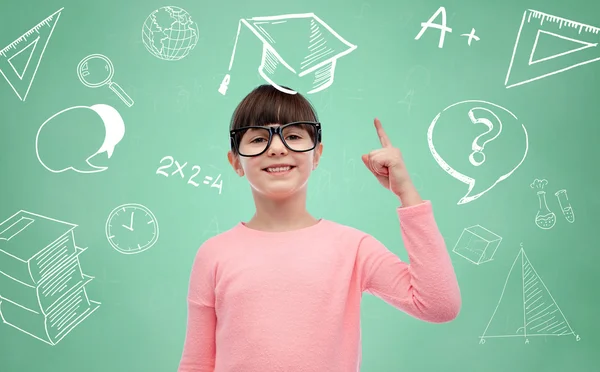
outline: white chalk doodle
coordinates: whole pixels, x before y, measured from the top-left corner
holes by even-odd
[[[40,163],[44,168],[53,173],[60,173],[70,170],[80,173],[95,173],[105,171],[109,167],[93,165],[90,160],[97,155],[106,152],[108,157],[111,157],[117,144],[122,140],[125,132],[125,128],[123,120],[118,111],[109,105],[101,104],[97,104],[92,106],[76,106],[67,108],[53,115],[44,122],[40,127],[37,133],[35,143],[36,155]],[[59,147],[62,155],[66,147],[76,147],[80,144],[67,140],[63,140],[65,133],[44,133],[53,131],[53,126],[58,126],[58,124],[53,125],[52,121],[68,112],[75,113],[75,110],[91,110],[97,114],[104,126],[104,140],[100,148],[96,152],[87,151],[86,155],[90,154],[86,159],[80,158],[63,158],[56,162],[52,163],[44,158],[50,154],[55,153]],[[66,126],[72,130],[83,125],[79,122],[75,122],[71,120]],[[40,138],[42,134],[47,134],[42,141]],[[40,150],[41,147],[46,148],[44,151]],[[64,129],[62,126],[61,129],[68,131],[69,129]],[[40,142],[44,143],[43,147]]]
[[[440,35],[438,44],[438,48],[443,48],[445,40],[446,33],[452,33],[453,29],[447,26],[447,18],[446,11],[445,7],[439,7],[435,13],[425,22],[421,22],[421,29],[417,35],[415,36],[415,40],[419,40],[424,34],[428,29],[435,29],[440,31]],[[468,46],[472,46],[471,45],[472,40],[479,41],[480,37],[475,34],[475,29],[471,27],[471,32],[459,35],[468,37],[467,42]],[[436,18],[441,15],[441,23],[435,23]]]
[[[284,88],[276,75],[287,72],[300,78],[307,76],[310,81],[310,86],[306,94],[311,94],[322,91],[333,84],[336,65],[339,59],[355,50],[357,46],[347,41],[317,16],[313,13],[289,14],[241,19],[238,23],[238,28],[227,74],[223,79],[218,90],[222,95],[226,94],[231,78],[231,72],[242,25],[251,31],[262,43],[262,59],[257,71],[263,79],[277,89],[288,94],[297,94],[295,90]]]
[[[168,155],[162,158],[159,163],[161,164],[157,169],[155,173],[166,177],[178,175],[183,179],[185,179],[185,175],[184,170],[188,163],[187,161],[182,164],[172,156]],[[217,188],[221,195],[223,183],[222,176],[220,172],[216,177],[208,175],[204,177],[203,184],[208,185],[210,184],[210,188]],[[199,165],[193,165],[191,169],[192,173],[186,183],[196,187],[200,186],[200,184],[194,180],[198,176],[202,169]],[[175,169],[170,173],[165,171],[173,166],[175,164]],[[161,165],[166,160],[167,164]]]
[[[61,13],[64,8],[61,8],[25,33],[0,51],[0,72],[21,101],[25,101],[29,93],[47,46],[60,17]],[[2,33],[7,35],[7,28]],[[16,62],[20,62],[17,66]]]
[[[26,334],[51,345],[57,344],[87,318],[98,309],[101,303],[88,298],[86,286],[95,278],[82,273],[79,257],[87,248],[78,247],[75,241],[74,230],[77,225],[22,210],[0,223],[0,317],[2,322]]]
[[[536,179],[530,184],[531,188],[537,191],[538,201],[539,203],[537,212],[535,216],[535,223],[540,229],[548,230],[554,227],[557,221],[556,214],[549,208],[546,193],[544,190],[548,183],[547,179]],[[568,198],[566,189],[562,189],[555,192],[561,212],[565,219],[570,223],[575,223],[575,215],[571,204]]]
[[[469,261],[470,262],[477,265],[492,261],[499,246],[502,241],[502,237],[485,228],[480,225],[474,225],[464,229],[454,247],[453,252]]]
[[[467,100],[450,105],[435,116],[428,129],[427,136],[429,149],[434,159],[443,170],[454,178],[468,185],[467,193],[458,201],[459,205],[474,201],[489,191],[502,181],[507,179],[523,162],[527,156],[529,144],[527,131],[525,127],[512,112],[501,106],[489,102],[476,100]],[[456,149],[455,146],[464,146],[464,138],[460,134],[464,122],[485,127],[487,131],[474,137],[470,144],[468,163],[454,158],[453,153],[466,152],[463,148]],[[509,133],[500,145],[496,145],[496,154],[501,146],[504,151],[502,158],[498,154],[495,162],[488,162],[486,153],[489,142],[497,143],[504,135],[505,131]],[[488,169],[489,165],[496,168],[487,172],[477,172],[477,168]],[[452,161],[445,161],[445,157],[452,157]],[[440,147],[445,148],[446,152],[442,154]],[[435,135],[440,131],[447,135]],[[458,163],[452,166],[449,162]]]
[[[552,295],[531,263],[525,252],[521,242],[521,247],[509,271],[497,304],[487,325],[480,339],[480,344],[484,344],[488,338],[513,338],[517,337],[525,339],[525,343],[529,343],[529,337],[573,336],[577,342],[581,337],[575,333]]]
[[[547,203],[546,195],[546,191],[544,189],[548,183],[548,181],[544,179],[540,180],[536,178],[530,186],[530,187],[538,191],[537,192],[538,200],[539,204],[537,212],[535,216],[535,224],[540,228],[546,230],[550,229],[555,226],[556,221],[556,217],[555,213],[550,210]]]
[[[522,85],[576,68],[593,62],[600,61],[600,49],[598,43],[600,28],[534,10],[529,9],[524,11],[514,46],[505,80],[506,89]],[[556,47],[565,44],[570,46],[562,48]]]
[[[575,223],[575,215],[571,204],[568,198],[567,191],[563,189],[556,192],[555,195],[557,197],[561,211],[565,219],[570,223]]]
[[[465,36],[468,37],[467,43],[469,47],[470,45],[471,47],[471,41],[473,40],[478,41],[481,39],[476,35],[475,34],[475,30],[476,29],[472,28],[470,33],[466,34],[461,34],[461,36]]]
[[[440,36],[438,46],[439,48],[443,48],[445,37],[446,32],[452,33],[452,29],[446,25],[446,12],[445,7],[439,7],[437,11],[425,22],[421,22],[421,29],[417,35],[416,34],[415,40],[419,40],[429,28],[432,28],[440,30]],[[434,20],[439,16],[437,15],[441,15],[441,24],[434,23]]]
[[[140,204],[133,203],[129,203],[118,206],[111,211],[106,221],[105,230],[106,236],[111,246],[120,253],[129,255],[143,252],[151,248],[158,241],[159,235],[159,229],[158,222],[154,214],[146,207]]]
[[[130,96],[116,83],[112,81],[114,74],[114,68],[111,60],[106,56],[99,54],[93,54],[87,56],[80,61],[77,67],[77,75],[80,81],[86,86],[92,88],[107,86],[130,108],[134,103]]]
[[[142,41],[147,50],[154,56],[162,60],[171,61],[177,61],[186,57],[195,47],[199,39],[199,32],[197,24],[193,21],[191,15],[184,9],[174,6],[164,6],[152,12],[146,19],[142,27]]]
[[[470,163],[475,166],[479,166],[484,163],[486,158],[484,151],[486,144],[496,139],[502,133],[502,122],[494,112],[483,107],[474,107],[469,110],[467,114],[470,120],[474,124],[482,124],[487,127],[487,131],[475,137],[471,144],[472,151],[469,156]],[[495,119],[493,121],[485,117],[486,115]],[[481,159],[477,161],[476,157]]]

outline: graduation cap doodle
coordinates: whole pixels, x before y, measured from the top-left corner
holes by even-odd
[[[262,56],[258,71],[262,78],[280,91],[290,94],[294,94],[298,92],[283,87],[275,82],[285,80],[290,77],[294,77],[309,85],[308,95],[325,89],[333,83],[336,64],[339,58],[352,52],[358,47],[350,43],[338,34],[328,25],[313,13],[244,18],[239,21],[237,33],[231,57],[228,71],[231,72],[242,25],[246,26],[262,43]],[[231,78],[229,72],[224,78],[218,90],[222,95],[226,94]]]

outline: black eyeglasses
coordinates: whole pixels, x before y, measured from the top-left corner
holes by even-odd
[[[313,150],[317,144],[321,142],[321,126],[319,122],[300,121],[278,126],[250,126],[230,131],[231,148],[236,150],[240,156],[249,157],[258,156],[264,153],[269,147],[272,141],[273,135],[278,135],[285,146],[290,150],[296,152],[305,152]]]

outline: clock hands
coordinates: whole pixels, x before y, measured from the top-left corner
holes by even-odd
[[[134,212],[131,213],[130,226],[123,225],[121,225],[125,228],[131,231],[133,231],[133,224]]]

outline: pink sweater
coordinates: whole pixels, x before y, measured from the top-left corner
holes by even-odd
[[[223,233],[207,240],[199,249],[192,269],[189,289],[187,334],[178,372],[355,372],[360,370],[361,353],[360,304],[364,290],[416,318],[435,323],[449,322],[456,317],[461,307],[460,291],[446,246],[436,224],[430,202],[425,201],[419,205],[397,209],[401,232],[410,263],[403,262],[372,236],[353,228],[323,219],[313,226],[289,232],[263,232],[246,227],[243,222]]]

